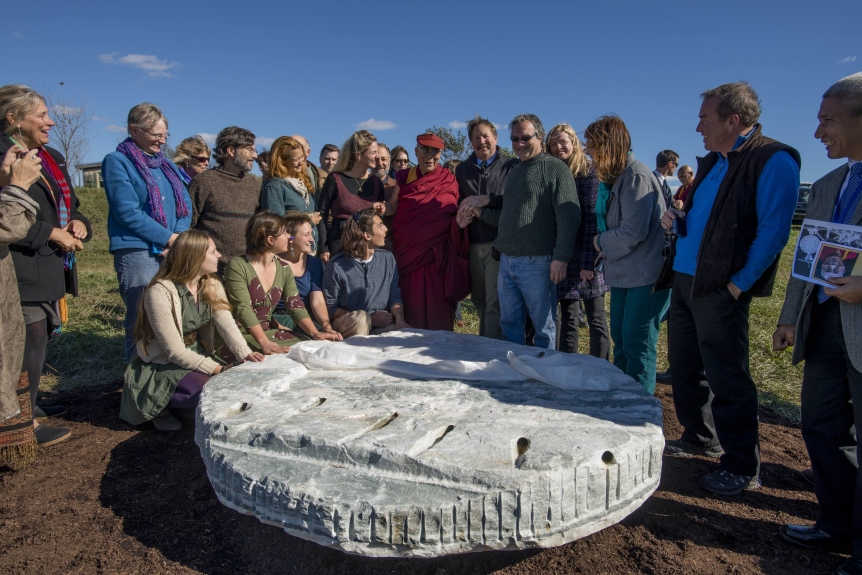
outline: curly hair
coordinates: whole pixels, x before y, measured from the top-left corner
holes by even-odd
[[[228,159],[227,148],[232,147],[236,149],[255,145],[255,134],[246,129],[235,126],[231,126],[221,130],[216,138],[216,144],[213,156],[216,161],[219,165],[224,165],[224,162]]]
[[[196,135],[185,139],[177,146],[172,162],[178,166],[182,166],[186,165],[194,158],[200,156],[206,156],[208,159],[212,153],[210,148],[200,135]]]
[[[349,257],[364,259],[366,256],[368,245],[368,240],[366,240],[364,234],[374,235],[374,224],[375,210],[372,208],[367,208],[356,213],[351,217],[347,219],[342,230],[341,245],[344,254]]]
[[[631,137],[624,123],[618,116],[608,115],[599,118],[587,127],[583,134],[588,146],[592,148],[593,152],[592,160],[599,180],[609,186],[613,184],[625,169],[627,156],[631,148]]]

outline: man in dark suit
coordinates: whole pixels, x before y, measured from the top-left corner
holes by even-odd
[[[862,425],[862,276],[832,277],[835,288],[826,288],[794,278],[788,284],[784,305],[773,338],[773,348],[778,351],[794,345],[793,363],[805,360],[801,399],[802,433],[812,464],[815,491],[820,509],[814,526],[783,525],[778,532],[785,541],[807,548],[847,551],[852,550],[852,557],[834,572],[843,575],[862,575],[862,473],[848,461],[841,447],[853,443],[849,430],[853,424]],[[862,232],[862,84],[862,72],[840,80],[825,92],[818,115],[819,123],[815,136],[825,144],[828,157],[832,159],[847,158],[848,162],[817,181],[811,188],[807,218],[854,226]]]
[[[659,153],[656,158],[656,168],[653,172],[658,179],[662,189],[662,193],[667,207],[672,207],[673,203],[672,192],[665,178],[673,177],[679,166],[679,155],[675,152],[671,150],[664,150]]]

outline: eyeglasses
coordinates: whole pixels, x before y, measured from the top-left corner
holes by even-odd
[[[429,156],[435,156],[441,153],[443,150],[431,147],[418,146],[418,151],[424,155]]]
[[[393,163],[398,164],[407,164],[409,163],[409,159],[395,159],[391,162]]]
[[[153,133],[143,128],[139,128],[152,138],[156,140],[163,140],[167,141],[170,137],[170,133],[158,134]]]
[[[533,134],[529,136],[515,137],[517,136],[510,136],[510,138],[513,143],[516,142],[521,142],[525,143],[530,141],[532,139],[537,137],[539,135],[536,133]]]
[[[193,159],[197,161],[199,163],[205,164],[209,163],[209,158],[206,156],[194,156]]]

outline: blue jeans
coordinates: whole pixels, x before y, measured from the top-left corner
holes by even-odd
[[[125,334],[125,340],[124,344],[126,360],[130,360],[135,351],[134,328],[137,318],[139,301],[149,283],[158,271],[163,258],[152,254],[149,250],[141,249],[121,249],[113,253],[115,270],[117,274],[120,295],[126,307],[126,312],[124,324]]]
[[[534,345],[539,348],[555,349],[556,329],[555,320],[557,300],[557,287],[550,279],[551,256],[523,256],[515,257],[501,254],[497,288],[500,305],[502,340],[525,345],[525,321],[528,314],[536,330]]]
[[[660,321],[668,309],[670,298],[670,290],[666,289],[652,294],[652,284],[635,288],[611,288],[610,312],[611,316],[610,329],[613,342],[614,365],[633,378],[649,393],[654,394],[656,382],[656,358]]]

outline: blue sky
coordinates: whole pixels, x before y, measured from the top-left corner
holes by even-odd
[[[365,121],[381,142],[413,148],[415,135],[432,126],[464,121],[478,113],[504,126],[517,112],[537,113],[547,127],[569,121],[579,133],[596,117],[610,112],[620,115],[631,131],[635,156],[652,166],[657,152],[670,147],[691,165],[704,150],[695,129],[702,90],[746,78],[761,95],[765,134],[796,147],[802,153],[802,180],[813,181],[837,166],[813,137],[820,98],[827,87],[839,78],[862,70],[862,6],[858,1],[594,2],[377,2],[373,3],[326,1],[272,5],[249,2],[59,2],[47,0],[34,12],[32,2],[4,5],[5,82],[25,83],[39,90],[64,86],[68,94],[87,97],[95,117],[89,161],[99,161],[120,142],[128,108],[145,100],[160,104],[169,120],[173,144],[194,133],[214,134],[229,124],[251,129],[264,145],[280,135],[302,133],[312,142],[314,161],[323,143],[340,144]],[[508,146],[508,131],[502,130],[501,143]]]

